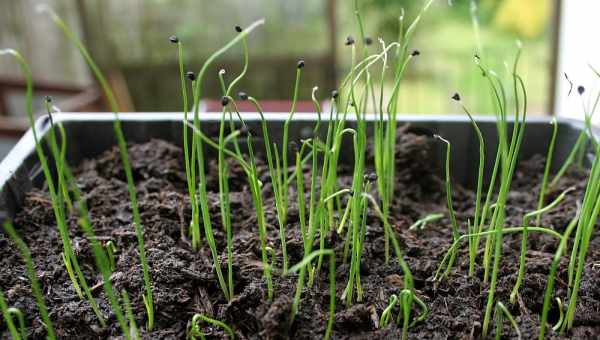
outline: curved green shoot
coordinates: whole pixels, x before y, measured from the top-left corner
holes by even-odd
[[[256,99],[250,96],[247,98],[255,107],[261,118],[261,124],[267,159],[267,162],[275,199],[275,203],[277,212],[277,217],[279,225],[279,230],[283,260],[283,272],[287,271],[288,265],[288,260],[285,233],[285,226],[287,218],[287,213],[285,200],[284,196],[287,197],[287,183],[284,187],[281,171],[277,171],[280,168],[279,159],[273,159],[273,154],[266,120],[265,120],[262,108]],[[298,167],[296,171],[298,174]]]
[[[3,225],[4,229],[16,246],[22,257],[25,263],[26,271],[31,284],[32,292],[36,301],[41,317],[46,329],[48,339],[54,340],[56,337],[53,324],[49,317],[47,308],[43,297],[43,293],[40,286],[32,259],[30,251],[26,244],[17,234],[11,222],[7,221]]]
[[[14,340],[24,340],[27,338],[25,328],[25,324],[24,317],[22,313],[19,309],[15,308],[9,308],[3,294],[0,290],[0,311],[1,311],[7,327],[11,335]],[[19,328],[18,331],[13,320],[13,316],[16,316],[19,323]]]
[[[129,296],[126,290],[122,290],[121,294],[125,309],[127,317],[129,322],[130,334],[131,338],[138,340],[140,339],[140,336],[133,313],[131,305],[129,298]]]
[[[480,236],[491,235],[499,233],[505,234],[521,232],[526,228],[522,227],[510,227],[508,228],[503,228],[500,230],[491,230],[475,233],[477,234],[465,234],[460,236],[451,246],[438,266],[438,268],[434,277],[434,281],[438,281],[444,278],[444,277],[441,273],[445,263],[447,262],[453,252],[455,252],[457,248],[461,241],[469,237],[472,237],[478,235]],[[562,239],[562,235],[552,229],[544,227],[528,227],[528,232],[539,232],[547,234],[552,236],[558,239]]]
[[[118,113],[119,109],[116,99],[105,77],[81,41],[77,38],[73,32],[57,14],[49,7],[45,5],[38,6],[38,11],[46,13],[78,50],[92,71],[103,91],[115,116],[113,124],[114,131],[117,138],[120,154],[127,181],[127,185],[131,203],[133,219],[138,246],[138,250],[143,273],[145,292],[143,297],[147,312],[148,322],[148,330],[152,330],[154,323],[154,312],[152,290],[148,265],[145,251],[143,234],[140,215],[137,200],[137,195],[131,167],[128,154],[127,147]]]
[[[477,184],[474,220],[471,228],[468,228],[468,233],[473,233],[478,231],[481,209],[481,201],[483,185],[483,177],[485,162],[485,141],[478,125],[469,111],[466,107],[460,100],[457,93],[455,98],[458,99],[460,105],[469,118],[478,138],[479,144],[479,160]],[[473,276],[475,267],[475,261],[480,239],[476,237],[469,240],[469,276]]]
[[[519,262],[519,267],[517,279],[513,288],[510,295],[510,302],[515,303],[517,294],[522,283],[524,278],[525,272],[525,260],[527,247],[528,231],[529,224],[531,219],[551,210],[560,204],[567,194],[575,189],[574,187],[570,187],[564,191],[552,202],[546,206],[540,209],[528,213],[524,215],[522,225],[524,229],[523,230],[521,248],[521,252]]]
[[[493,263],[487,302],[482,327],[482,335],[487,337],[491,318],[498,275],[502,253],[502,240],[503,234],[501,231],[504,226],[505,208],[509,190],[511,185],[526,125],[527,107],[527,95],[524,83],[522,79],[516,72],[517,65],[520,53],[520,44],[517,44],[519,48],[513,71],[515,99],[515,116],[512,136],[510,146],[507,153],[504,153],[500,189],[490,226],[490,230],[500,231],[494,234],[494,259]],[[518,93],[521,91],[523,98],[522,107],[520,106]]]
[[[402,333],[402,339],[404,340],[408,339],[408,329],[418,322],[423,320],[428,316],[429,311],[423,301],[415,295],[413,290],[403,289],[400,293],[399,302],[400,300],[400,307],[401,313],[399,313],[397,319],[398,324],[401,318],[403,320]],[[413,320],[413,321],[409,323],[411,310],[413,301],[415,301],[422,311],[420,315]]]
[[[250,169],[249,180],[257,218],[257,222],[261,247],[261,258],[263,266],[263,270],[267,283],[267,299],[272,301],[273,291],[273,284],[272,280],[271,267],[268,262],[267,253],[267,233],[261,189],[261,184],[259,180],[257,171],[253,148],[252,137],[251,133],[248,133],[247,138],[248,153],[250,164]]]
[[[427,307],[423,301],[419,299],[413,291],[414,289],[414,280],[409,267],[404,258],[395,234],[390,225],[386,217],[381,210],[374,197],[367,193],[362,193],[370,202],[376,214],[382,221],[384,225],[384,228],[388,229],[388,233],[398,261],[404,275],[404,290],[408,290],[410,294],[404,296],[403,301],[401,292],[401,305],[403,305],[403,316],[404,320],[403,327],[403,339],[407,338],[407,329],[416,323],[423,320],[427,317],[428,311]],[[423,312],[419,317],[415,318],[412,323],[409,323],[411,310],[413,301],[417,303]]]
[[[550,308],[551,300],[553,293],[556,276],[558,269],[558,265],[562,256],[566,253],[567,248],[570,235],[577,225],[580,213],[580,208],[578,205],[578,210],[575,216],[568,225],[563,235],[561,235],[560,242],[554,255],[551,265],[546,285],[543,301],[542,313],[540,317],[539,340],[543,340],[545,336],[546,325]],[[561,317],[559,321],[558,328],[554,330],[559,331],[559,324],[562,325],[564,319],[562,306],[559,306]]]
[[[496,330],[495,339],[500,340],[502,333],[502,327],[503,315],[509,320],[515,331],[517,335],[518,340],[521,340],[522,338],[520,330],[514,318],[510,312],[505,306],[502,302],[498,301],[496,305],[495,317],[496,321]]]
[[[68,274],[79,297],[84,298],[80,291],[83,289],[85,296],[102,326],[105,326],[105,321],[95,300],[92,295],[84,275],[80,268],[79,264],[72,247],[66,220],[66,213],[64,207],[63,192],[67,191],[63,177],[59,175],[59,187],[56,187],[44,152],[36,129],[33,110],[33,87],[32,74],[27,62],[17,50],[7,49],[5,50],[0,50],[0,56],[5,54],[13,56],[18,63],[25,78],[26,82],[26,111],[27,115],[34,139],[36,152],[41,165],[51,198],[53,212],[56,220],[60,238],[63,246],[63,258]],[[65,159],[61,155],[57,147],[53,152],[54,157],[57,162],[57,170],[61,171]],[[50,142],[55,141],[54,129],[50,129]]]
[[[92,227],[86,203],[81,194],[74,177],[67,163],[64,163],[63,169],[67,186],[71,188],[74,200],[79,211],[79,225],[90,242],[97,268],[101,272],[103,281],[102,283],[105,293],[108,298],[114,314],[124,335],[125,339],[129,340],[131,333],[113,289],[111,282],[111,276],[110,261],[107,254],[98,240]],[[67,140],[65,131],[62,124],[57,124],[64,146]],[[58,148],[55,138],[50,138],[51,151],[56,155]]]
[[[106,242],[105,247],[109,262],[110,268],[110,269],[113,273],[116,267],[115,254],[116,253],[118,249],[117,248],[112,240],[110,240]]]
[[[555,301],[557,302],[559,314],[559,318],[557,321],[557,323],[551,328],[555,331],[558,331],[560,328],[564,320],[564,317],[563,304],[560,298],[556,296]],[[543,339],[543,336],[542,338],[539,339]]]
[[[426,227],[427,223],[428,223],[436,221],[444,217],[444,214],[440,213],[431,213],[433,214],[429,214],[422,218],[414,222],[408,229],[411,230],[420,231]]]
[[[198,212],[199,209],[197,201],[195,177],[195,168],[191,164],[190,155],[189,134],[187,124],[189,120],[188,118],[189,108],[186,77],[184,62],[184,51],[182,42],[177,38],[178,58],[179,69],[183,106],[184,120],[184,124],[182,124],[184,159],[188,191],[192,213],[192,219],[190,223],[190,227],[192,239],[192,247],[198,247],[200,240],[200,232]],[[192,90],[195,86],[195,76],[192,76],[190,80],[192,81]],[[185,230],[185,226],[181,226],[182,230]],[[182,231],[182,238],[186,236]]]
[[[224,136],[225,122],[225,111],[228,105],[224,105],[220,124],[219,135],[219,148],[218,152],[219,182],[220,207],[221,209],[222,223],[226,232],[227,264],[227,284],[228,290],[225,295],[230,302],[234,295],[233,270],[233,236],[231,220],[231,210],[229,200],[229,196],[228,167],[225,161],[224,152],[226,141]],[[231,82],[229,86],[225,89],[222,69],[219,73],[219,77],[223,86],[224,94],[224,98],[230,98],[229,102],[233,103],[236,112],[238,111],[234,100],[229,95],[236,85],[246,74],[248,67],[248,48],[245,36],[242,40],[243,44],[244,65],[241,73]],[[229,113],[231,118],[231,110]]]
[[[322,256],[329,256],[329,284],[330,292],[329,317],[326,328],[326,332],[324,336],[326,340],[330,339],[333,329],[336,301],[336,283],[335,266],[336,264],[334,251],[330,249],[319,249],[305,256],[301,261],[290,268],[284,275],[301,271],[299,278],[299,284],[301,277],[305,274],[301,274],[307,266],[316,258]],[[300,295],[295,295],[293,303],[296,307],[296,312],[299,304]]]
[[[537,210],[541,209],[545,201],[545,195],[548,188],[548,180],[552,162],[556,141],[558,129],[558,123],[556,117],[553,117],[551,123],[553,128],[550,143],[548,149],[542,182],[540,186],[540,191],[538,201]],[[542,214],[539,214],[536,219],[536,225],[540,225],[541,221]]]
[[[196,340],[197,338],[204,339],[204,335],[200,326],[200,324],[202,321],[213,325],[222,328],[229,335],[229,339],[231,340],[235,339],[235,334],[231,327],[221,321],[210,318],[200,313],[198,313],[193,315],[191,323],[191,327],[188,334],[188,338]]]
[[[446,144],[445,176],[446,196],[448,209],[452,226],[452,233],[454,242],[459,239],[459,235],[458,224],[456,218],[455,212],[453,206],[452,194],[451,179],[450,169],[451,149],[451,145],[449,141],[440,136],[436,134],[434,137]],[[444,277],[448,275],[453,265],[456,256],[456,252],[453,252],[451,257],[448,263],[448,266],[444,274]]]
[[[392,311],[398,301],[398,299],[397,295],[393,294],[390,297],[388,305],[384,310],[381,315],[379,321],[379,328],[385,328],[389,323],[391,316]]]
[[[288,117],[284,123],[283,128],[283,134],[281,160],[281,166],[283,178],[284,187],[279,189],[282,193],[282,205],[284,221],[284,226],[287,222],[287,211],[289,203],[288,198],[287,191],[288,175],[288,145],[289,125],[293,118],[295,112],[299,89],[299,85],[303,67],[298,66],[296,69],[296,75],[293,92],[292,105]]]
[[[600,213],[600,200],[598,200],[600,193],[600,161],[598,155],[600,155],[600,147],[597,143],[593,143],[596,155],[590,173],[583,201],[581,213],[579,220],[571,257],[569,264],[569,287],[571,288],[568,306],[564,321],[561,327],[561,332],[572,327],[579,290],[585,265],[585,261],[596,222]],[[586,118],[586,126],[591,131],[591,122]],[[573,272],[576,277],[573,278]]]

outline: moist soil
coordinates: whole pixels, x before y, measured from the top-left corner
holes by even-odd
[[[323,336],[328,315],[329,292],[327,274],[327,262],[311,288],[304,290],[298,315],[290,325],[291,298],[295,288],[296,276],[283,277],[275,270],[273,301],[267,301],[260,257],[260,247],[255,212],[245,174],[234,162],[230,164],[230,200],[232,208],[235,296],[231,302],[226,301],[219,287],[207,244],[203,241],[200,251],[193,251],[185,235],[191,219],[182,151],[179,147],[161,140],[153,140],[147,143],[128,146],[137,189],[154,297],[156,325],[151,333],[145,330],[146,317],[143,301],[143,282],[126,183],[117,147],[107,151],[96,158],[83,161],[76,169],[77,182],[87,202],[96,235],[104,242],[111,240],[117,245],[116,268],[111,278],[116,290],[126,289],[131,297],[134,315],[145,339],[185,339],[190,318],[196,313],[202,313],[230,324],[239,339],[317,339]],[[458,254],[457,265],[446,281],[435,285],[432,279],[438,265],[451,243],[451,224],[448,218],[442,170],[432,165],[430,151],[435,141],[428,136],[414,134],[407,126],[398,130],[395,200],[391,212],[390,221],[413,274],[417,293],[430,309],[428,318],[410,329],[409,336],[415,339],[459,339],[480,338],[488,286],[482,282],[483,269],[478,265],[474,277],[467,277],[468,259],[465,245]],[[28,193],[22,210],[15,219],[15,224],[31,251],[36,269],[57,335],[62,339],[93,339],[122,338],[120,330],[104,294],[89,243],[78,226],[75,212],[68,219],[73,246],[95,296],[108,320],[108,326],[102,329],[88,303],[79,299],[72,286],[61,258],[62,249],[47,189],[35,189]],[[403,273],[393,256],[388,265],[384,263],[384,234],[382,224],[369,208],[361,271],[361,281],[364,292],[363,300],[346,309],[341,299],[350,267],[342,262],[343,239],[333,232],[326,235],[326,248],[336,248],[337,303],[333,339],[399,339],[402,331],[393,322],[385,328],[378,328],[378,319],[392,294],[397,294],[403,289]],[[558,242],[550,236],[529,233],[526,276],[517,303],[510,305],[508,296],[515,282],[521,238],[518,234],[505,236],[497,293],[515,317],[524,339],[537,338],[544,291],[551,260]],[[11,306],[18,307],[25,315],[30,338],[43,338],[45,333],[21,257],[5,234],[0,232],[0,286]],[[592,240],[582,281],[573,329],[563,337],[549,329],[548,338],[600,338],[600,239],[596,233]],[[544,161],[542,156],[521,163],[514,180],[507,207],[507,226],[519,226],[524,214],[536,208]],[[582,198],[587,174],[572,169],[547,196],[548,203],[569,186],[577,188],[560,205],[543,216],[541,224],[562,232],[576,212],[576,201]],[[221,225],[216,161],[211,160],[207,167],[208,200],[217,246],[225,264],[225,234]],[[277,252],[276,268],[281,268],[279,231],[267,168],[259,156],[258,169],[264,184],[265,211],[268,228],[268,242]],[[286,237],[290,264],[298,263],[303,255],[295,188],[290,186],[290,206]],[[463,227],[474,212],[474,193],[454,183],[454,203],[459,223]],[[419,218],[439,211],[446,216],[418,231],[407,230]],[[566,298],[566,257],[560,265],[556,282],[556,296]],[[222,329],[206,325],[203,330],[208,338],[227,338]],[[347,187],[351,181],[351,167],[340,167],[340,187]],[[516,338],[514,330],[505,322],[502,336]],[[557,322],[558,311],[555,303],[550,313],[550,322]],[[3,339],[10,336],[3,323],[0,327]]]

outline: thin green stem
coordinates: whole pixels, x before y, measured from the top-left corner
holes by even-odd
[[[26,271],[31,284],[32,292],[36,301],[43,322],[47,332],[47,338],[52,340],[56,339],[56,337],[53,324],[48,315],[48,311],[43,297],[43,293],[39,283],[34,265],[32,260],[30,251],[26,244],[17,234],[11,222],[6,221],[3,225],[4,230],[9,236],[16,246],[22,257],[25,263]]]

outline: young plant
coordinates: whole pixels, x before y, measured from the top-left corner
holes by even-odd
[[[571,288],[568,306],[564,321],[561,327],[561,332],[571,328],[573,324],[575,310],[587,254],[594,229],[600,213],[600,201],[598,198],[600,194],[600,146],[593,135],[592,131],[591,118],[584,106],[586,132],[591,141],[595,154],[595,158],[591,168],[585,193],[573,247],[571,258],[569,264],[569,287]],[[584,90],[582,86],[577,89],[581,97],[583,94]],[[576,273],[573,280],[572,273]]]
[[[495,339],[500,340],[502,333],[502,326],[503,318],[505,317],[509,320],[515,331],[519,340],[522,339],[520,330],[514,318],[510,312],[505,306],[502,302],[498,301],[496,305],[495,316],[496,324]]]
[[[264,274],[267,282],[267,299],[272,301],[273,293],[273,286],[271,270],[267,256],[267,233],[262,195],[261,189],[262,185],[258,178],[256,163],[254,155],[252,139],[252,134],[248,131],[247,141],[250,169],[249,180],[254,204],[256,211],[257,221],[259,232],[259,236],[261,247],[261,256]]]
[[[122,290],[121,294],[125,309],[129,324],[130,334],[131,338],[136,340],[140,340],[140,336],[133,313],[131,305],[129,298],[129,296],[126,290]]]
[[[293,92],[292,105],[288,117],[284,123],[283,130],[283,135],[281,155],[281,161],[282,179],[283,185],[278,188],[281,194],[281,203],[284,221],[283,225],[285,225],[287,221],[287,211],[289,203],[288,196],[288,179],[289,175],[288,170],[288,145],[289,125],[293,118],[295,112],[298,95],[300,80],[303,67],[304,69],[305,64],[304,60],[299,60],[296,69],[296,74]]]
[[[483,185],[483,175],[485,163],[485,142],[482,133],[470,112],[462,102],[458,93],[454,93],[452,99],[459,103],[464,112],[467,114],[477,135],[479,143],[479,162],[475,205],[474,220],[472,226],[467,229],[469,234],[477,232],[477,227],[479,226],[479,222],[481,209],[481,200]],[[469,277],[474,274],[476,256],[479,246],[479,238],[469,239]]]
[[[263,139],[265,147],[270,178],[271,180],[273,193],[275,197],[275,203],[277,215],[283,260],[283,272],[287,271],[288,267],[288,261],[286,241],[285,237],[286,233],[285,229],[287,218],[287,204],[283,200],[287,200],[288,192],[288,183],[284,181],[281,171],[281,166],[279,160],[277,146],[276,144],[271,145],[267,123],[264,117],[263,111],[259,103],[255,98],[242,92],[239,97],[243,100],[249,100],[255,107],[260,116]],[[275,152],[275,159],[272,157]],[[298,173],[298,169],[295,171]]]
[[[219,187],[220,203],[222,219],[222,223],[226,233],[227,263],[227,284],[228,290],[225,295],[230,302],[234,294],[233,271],[233,235],[231,221],[231,210],[229,200],[228,166],[225,160],[225,156],[224,152],[226,140],[225,139],[225,112],[229,105],[223,105],[223,110],[221,118],[219,133],[218,167],[219,169]],[[225,83],[222,76],[223,72],[219,71],[219,76],[223,88],[224,94],[222,102],[225,103],[225,98],[231,99],[230,94],[238,83],[246,74],[248,67],[248,50],[246,37],[242,37],[243,46],[244,64],[242,72],[233,80],[227,88],[225,88]],[[238,33],[243,30],[237,25],[235,28]],[[228,100],[234,105],[236,104],[233,100]],[[231,118],[231,109],[229,113]],[[235,145],[237,146],[237,140]]]
[[[7,221],[3,225],[4,230],[9,236],[16,246],[22,257],[25,263],[26,271],[31,284],[31,288],[39,310],[41,318],[47,332],[47,338],[53,340],[57,338],[54,330],[53,324],[49,317],[47,308],[43,297],[43,293],[39,283],[34,265],[32,260],[30,251],[24,241],[19,237],[11,223]]]
[[[578,206],[578,210],[574,218],[571,220],[562,236],[558,247],[555,253],[552,261],[544,295],[542,311],[540,318],[539,336],[538,339],[543,340],[545,336],[546,325],[554,288],[554,284],[556,277],[560,260],[566,252],[568,245],[570,235],[577,225],[579,219],[580,209]],[[555,330],[558,331],[563,323],[564,318],[562,304],[559,304],[559,309],[561,317]]]
[[[426,227],[427,223],[433,222],[438,220],[444,217],[444,214],[440,213],[434,213],[432,214],[426,215],[426,216],[414,222],[408,229],[411,230],[421,231],[422,230]]]
[[[554,188],[558,183],[558,182],[564,175],[574,162],[577,156],[582,154],[585,150],[588,139],[587,131],[583,130],[579,135],[574,145],[566,159],[563,164],[550,183],[548,188]],[[597,106],[600,101],[600,90],[597,95],[593,105],[590,113],[585,114],[587,120],[593,118],[596,111]],[[583,93],[584,88],[580,85],[577,90],[581,96]],[[592,70],[599,78],[600,75],[597,71],[592,68]]]
[[[64,178],[59,175],[60,187],[56,187],[55,182],[52,176],[48,162],[36,129],[33,111],[33,84],[31,71],[25,59],[15,50],[8,49],[6,50],[0,50],[0,55],[6,54],[11,55],[15,58],[18,63],[25,78],[26,84],[26,111],[34,139],[36,152],[41,165],[51,198],[52,208],[54,214],[63,248],[63,252],[62,256],[67,272],[75,290],[80,298],[85,297],[89,303],[102,326],[106,325],[103,317],[100,311],[96,301],[92,295],[84,275],[80,268],[77,258],[73,250],[67,226],[63,192],[68,190],[62,190],[65,186]],[[64,157],[59,155],[57,150],[55,157],[58,172],[62,171],[62,165],[64,161]],[[50,137],[54,136],[54,129],[50,129]]]
[[[487,336],[492,312],[494,305],[495,292],[502,253],[502,242],[505,214],[505,210],[508,194],[512,181],[525,129],[527,110],[527,95],[524,83],[522,79],[517,73],[517,68],[521,50],[521,46],[519,42],[517,55],[514,62],[512,75],[515,106],[515,114],[513,124],[513,129],[509,147],[506,149],[506,121],[505,117],[500,123],[499,129],[500,135],[500,143],[499,147],[501,155],[501,166],[500,187],[495,208],[490,223],[489,230],[495,230],[496,232],[493,237],[494,254],[490,284],[482,328],[482,333],[483,337]],[[489,264],[489,257],[483,261]],[[519,102],[522,95],[523,103]]]
[[[329,290],[330,288],[329,316],[324,337],[325,340],[330,339],[332,333],[336,303],[336,268],[335,270],[336,260],[334,251],[330,249],[318,249],[307,255],[298,263],[290,268],[289,271],[284,273],[284,275],[288,275],[290,273],[295,273],[299,271],[305,271],[302,269],[309,265],[316,257],[325,256],[329,256]],[[297,306],[299,305],[300,296],[296,295],[294,298],[293,304]],[[298,283],[301,285],[301,281],[302,274],[300,274]]]
[[[200,324],[202,321],[213,325],[222,328],[228,335],[230,340],[235,340],[235,334],[232,329],[228,325],[221,321],[210,318],[200,313],[198,313],[193,315],[190,328],[188,332],[187,338],[192,340],[201,339],[205,339],[204,333],[202,331]]]
[[[433,136],[446,144],[445,177],[446,195],[447,205],[450,217],[452,228],[453,241],[455,242],[458,240],[459,236],[458,224],[456,218],[455,212],[453,206],[452,193],[451,180],[450,169],[451,149],[451,145],[449,141],[438,135]],[[453,252],[449,261],[447,269],[444,276],[448,275],[453,265],[456,256],[456,252]]]
[[[419,55],[418,51],[409,52],[408,47],[418,23],[433,1],[428,0],[410,25],[404,31],[404,15],[400,17],[399,39],[398,44],[399,48],[394,75],[394,85],[392,89],[390,98],[387,104],[385,118],[383,105],[385,72],[387,68],[387,55],[385,44],[382,43],[385,54],[382,65],[379,101],[375,101],[374,105],[379,114],[379,118],[374,125],[375,167],[378,179],[377,186],[382,205],[382,211],[387,218],[394,195],[395,183],[395,155],[396,148],[398,103],[400,86],[406,67],[411,59]],[[385,263],[389,261],[389,245],[390,235],[384,234],[384,245]],[[355,1],[355,11],[361,34],[364,42],[364,32],[356,0]]]
[[[548,149],[542,182],[540,185],[540,191],[538,201],[537,209],[540,210],[545,202],[545,195],[548,188],[548,181],[550,170],[552,165],[552,161],[555,147],[557,134],[558,130],[558,123],[556,117],[553,117],[551,123],[553,128],[550,143]],[[536,225],[540,225],[541,221],[542,214],[539,214],[536,219]]]
[[[388,325],[391,318],[391,314],[393,309],[396,305],[398,301],[398,299],[397,295],[393,294],[390,297],[388,305],[384,310],[381,315],[379,321],[379,326],[380,328],[384,328]]]
[[[312,253],[312,248],[316,230],[315,226],[312,222],[313,198],[315,193],[316,172],[314,168],[311,174],[309,217],[308,226],[306,220],[306,205],[304,187],[304,175],[302,171],[302,166],[301,162],[303,153],[310,140],[305,140],[299,150],[296,143],[290,143],[292,152],[296,154],[296,179],[297,203],[299,211],[300,229],[301,236],[303,241],[304,257],[306,260]],[[306,264],[298,268],[300,272],[292,305],[292,309],[291,320],[293,321],[297,312],[304,283],[306,271],[308,267],[309,279],[309,285],[311,284],[314,273],[314,269],[309,259]],[[318,155],[313,148],[313,166]]]
[[[546,212],[558,206],[568,193],[575,189],[571,187],[562,192],[556,199],[545,207],[539,209],[528,213],[524,215],[522,223],[523,228],[521,248],[518,273],[517,280],[510,295],[510,302],[515,303],[517,294],[522,283],[525,275],[525,260],[527,248],[528,230],[529,225],[530,221],[533,217],[537,217]]]
[[[404,293],[401,292],[400,301],[402,308],[402,318],[403,322],[402,329],[402,339],[404,340],[408,338],[408,329],[416,323],[425,319],[428,314],[428,309],[424,302],[418,298],[414,292],[414,279],[409,267],[404,258],[394,232],[388,220],[379,207],[374,197],[367,193],[363,193],[364,197],[366,197],[371,204],[375,212],[381,220],[390,237],[391,243],[400,266],[403,272],[404,278]],[[414,319],[412,323],[410,323],[410,315],[413,302],[416,302],[420,307],[422,311],[421,315]]]
[[[147,326],[148,330],[152,330],[154,325],[154,311],[152,290],[148,262],[146,256],[144,244],[144,239],[137,199],[137,195],[125,139],[121,126],[121,122],[119,118],[119,108],[115,97],[105,77],[81,41],[77,38],[73,32],[55,12],[47,6],[41,5],[39,10],[48,14],[52,20],[60,29],[68,40],[71,41],[78,50],[92,71],[103,91],[115,116],[113,123],[113,128],[117,138],[120,155],[126,178],[129,195],[131,204],[133,219],[138,246],[138,250],[143,273],[145,292],[143,298],[147,313],[148,321]]]
[[[198,180],[198,191],[195,190],[195,184],[192,185],[192,189],[190,195],[199,195],[199,201],[200,209],[202,216],[202,222],[204,226],[205,236],[209,245],[217,273],[219,283],[224,294],[227,299],[231,298],[230,293],[233,289],[226,284],[221,271],[219,258],[216,249],[208,204],[206,185],[206,180],[203,139],[199,137],[195,132],[192,139],[192,154],[190,162],[190,176],[189,181],[194,183]],[[263,24],[264,20],[261,19],[253,23],[245,29],[240,31],[237,36],[224,46],[209,57],[205,62],[195,78],[195,86],[193,86],[193,107],[194,111],[193,126],[195,130],[201,131],[201,126],[199,116],[199,101],[202,95],[202,86],[205,73],[214,60],[220,56],[240,41],[245,39],[246,36],[257,27]],[[199,235],[199,225],[193,223],[192,228],[192,235]],[[196,180],[196,165],[198,172],[198,177]],[[228,105],[224,101],[223,106]],[[270,274],[268,275],[270,283]]]
[[[9,308],[3,294],[0,290],[0,311],[1,311],[7,327],[10,333],[13,340],[23,340],[27,339],[24,317],[21,311],[17,308],[13,307]],[[14,323],[13,316],[17,318],[19,327],[18,331]]]
[[[121,307],[114,292],[111,282],[111,274],[110,249],[105,252],[103,247],[98,240],[92,227],[87,205],[80,192],[69,166],[65,161],[62,167],[64,174],[66,186],[70,188],[73,194],[73,198],[79,211],[79,225],[90,242],[97,268],[102,273],[102,284],[107,297],[125,338],[129,340],[131,335],[128,324],[126,322],[122,312]],[[59,147],[54,133],[52,130],[49,135],[50,147],[54,158],[59,157]],[[67,139],[64,127],[60,123],[56,125],[60,133],[61,146],[61,150],[65,148]]]
[[[185,167],[188,191],[192,212],[192,219],[190,223],[190,228],[192,239],[192,249],[198,249],[200,243],[199,208],[196,192],[195,165],[191,164],[190,156],[188,130],[187,121],[188,123],[188,113],[189,109],[186,78],[192,82],[192,89],[194,89],[196,77],[193,72],[185,72],[184,61],[184,52],[182,42],[175,36],[171,36],[168,40],[172,43],[177,44],[178,50],[178,60],[181,86],[184,118],[184,123],[182,127],[184,156]],[[195,138],[191,149],[194,150],[195,144]],[[182,237],[186,234],[182,232]]]
[[[115,272],[114,271],[116,267],[115,254],[117,252],[117,248],[112,240],[108,240],[110,241],[106,242],[105,247],[109,262],[109,267],[111,272]]]

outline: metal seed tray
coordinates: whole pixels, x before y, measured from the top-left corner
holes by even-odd
[[[427,135],[438,134],[452,142],[452,175],[454,180],[469,187],[476,181],[479,158],[479,143],[470,121],[466,116],[430,115],[398,115],[399,125],[410,124],[410,132]],[[26,193],[33,187],[43,185],[43,176],[35,150],[33,135],[30,129],[0,164],[0,220],[11,218],[21,209]],[[67,159],[70,165],[77,165],[81,160],[94,157],[116,144],[113,128],[114,113],[61,113],[52,115],[54,122],[63,124],[67,137]],[[181,146],[183,113],[120,113],[120,118],[127,143],[140,143],[155,138],[163,139]],[[536,154],[546,155],[552,131],[548,118],[528,118],[520,157],[525,160]],[[582,122],[569,119],[559,119],[559,127],[553,163],[557,168],[566,158],[584,126]],[[486,141],[486,172],[492,168],[496,150],[497,132],[494,116],[482,116],[476,118]],[[290,127],[289,140],[310,138],[318,115],[309,113],[296,113]],[[271,141],[277,142],[281,141],[282,127],[288,113],[266,113]],[[221,113],[201,113],[202,130],[209,136],[217,136]],[[263,151],[260,129],[259,115],[255,113],[243,113],[242,118],[254,132],[257,152]],[[432,143],[432,163],[441,168],[444,155],[442,143]],[[36,121],[36,127],[40,136],[45,136],[51,126],[49,116],[43,116]],[[352,145],[347,139],[340,161],[352,164],[353,154]],[[215,155],[214,151],[207,147],[207,158]],[[319,133],[325,134],[326,125],[324,120]],[[600,129],[593,130],[596,137],[600,137]],[[368,119],[371,123],[377,117],[369,115]],[[355,125],[350,118],[347,126]],[[589,153],[587,163],[592,158]]]

